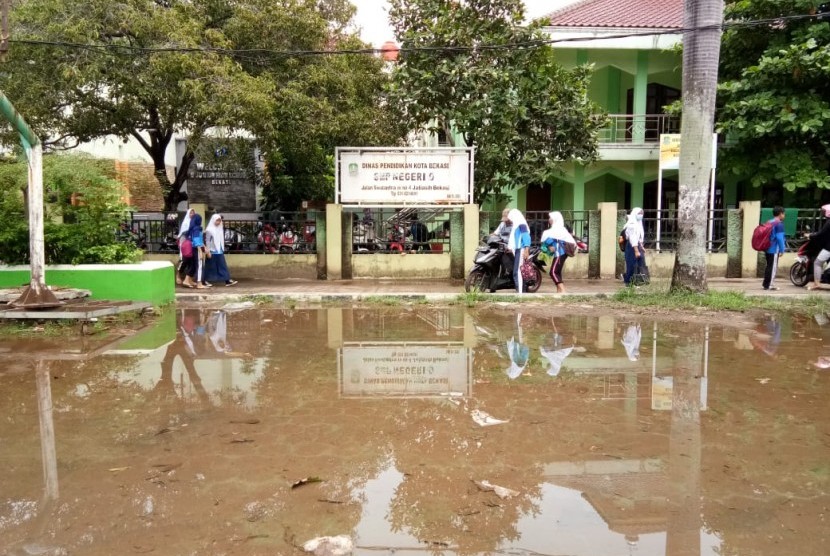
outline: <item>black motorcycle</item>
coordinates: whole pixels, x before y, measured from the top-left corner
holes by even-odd
[[[513,255],[509,253],[506,243],[497,235],[490,235],[476,251],[474,259],[474,264],[465,282],[465,292],[479,291],[488,291],[493,292],[503,289],[515,289],[515,284],[513,278]],[[533,264],[535,270],[534,275],[531,279],[524,281],[525,291],[532,293],[538,291],[541,285],[545,264],[539,257],[539,248],[533,246],[530,250],[529,259]],[[504,260],[508,258],[511,262],[509,268],[505,268]]]
[[[806,240],[800,246],[797,252],[795,260],[790,269],[790,280],[796,286],[803,287],[814,281],[814,262],[822,248],[817,245],[811,245],[810,241]],[[820,282],[824,284],[830,284],[830,266],[826,266],[823,271],[821,277]]]

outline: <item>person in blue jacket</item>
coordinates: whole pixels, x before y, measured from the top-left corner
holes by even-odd
[[[785,230],[783,222],[785,215],[784,207],[776,206],[773,210],[773,219],[769,222],[773,222],[770,247],[765,251],[766,265],[763,284],[763,290],[776,290],[780,289],[774,283],[778,268],[778,263],[779,255],[784,253],[785,247]]]

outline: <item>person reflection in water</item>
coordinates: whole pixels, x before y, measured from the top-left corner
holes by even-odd
[[[231,352],[231,348],[227,341],[227,314],[223,311],[216,311],[210,316],[207,327],[208,337],[213,347],[217,353],[224,354]]]
[[[623,335],[621,343],[625,349],[627,356],[630,361],[638,361],[640,357],[640,344],[642,335],[640,323],[633,323],[628,325],[627,329]]]
[[[165,398],[177,398],[176,388],[173,378],[173,368],[176,357],[180,357],[187,373],[194,390],[202,403],[209,403],[209,396],[203,386],[195,367],[195,359],[203,350],[205,342],[205,330],[201,323],[201,313],[197,310],[187,310],[183,313],[181,324],[174,341],[168,346],[161,364],[161,375],[158,382],[154,388],[154,392],[157,396]]]
[[[523,341],[523,333],[521,323],[522,314],[518,313],[516,319],[518,341],[514,335],[507,343],[507,350],[510,361],[510,365],[507,370],[507,374],[510,379],[515,379],[522,374],[528,362],[530,352],[529,348]]]
[[[781,340],[782,330],[780,320],[776,318],[770,318],[757,328],[755,333],[750,338],[750,342],[754,348],[774,358]]]
[[[570,347],[564,347],[565,341],[564,337],[558,332],[554,319],[551,318],[553,332],[549,337],[549,342],[547,346],[540,346],[540,354],[549,362],[549,367],[546,372],[550,376],[555,377],[560,373],[563,362],[571,353],[574,349],[575,345],[575,337],[572,339]]]

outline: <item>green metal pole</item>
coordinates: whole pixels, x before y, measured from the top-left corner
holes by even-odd
[[[0,91],[0,112],[5,119],[10,122],[18,133],[28,161],[28,200],[30,267],[30,285],[17,300],[10,304],[17,307],[42,308],[54,307],[61,304],[45,284],[45,260],[42,159],[42,146],[40,140],[4,94]]]

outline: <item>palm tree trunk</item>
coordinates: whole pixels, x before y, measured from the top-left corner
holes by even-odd
[[[685,0],[683,50],[683,112],[681,128],[681,150],[680,154],[678,222],[679,236],[671,290],[707,291],[706,258],[706,233],[708,198],[712,156],[715,104],[723,12],[723,0]]]

